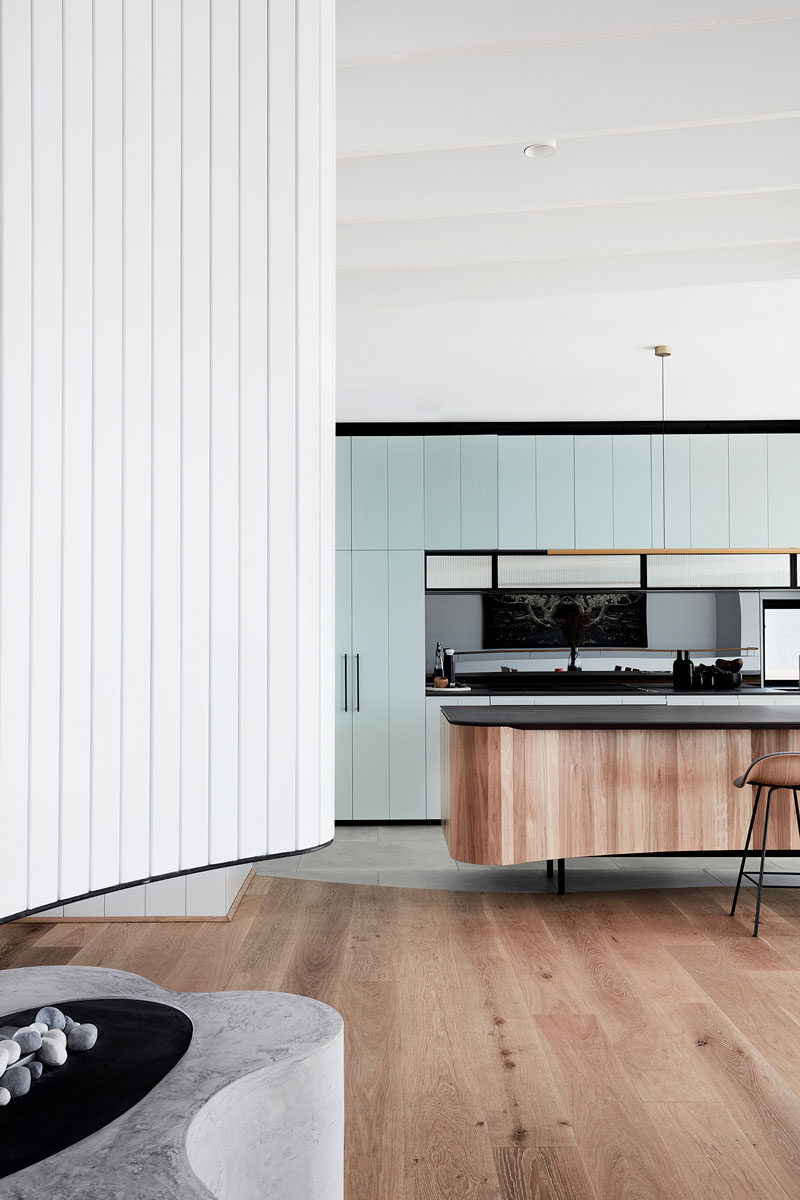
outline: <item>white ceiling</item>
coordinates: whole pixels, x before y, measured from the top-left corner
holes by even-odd
[[[338,98],[340,322],[340,419],[362,419],[364,388],[373,396],[371,419],[410,419],[419,413],[397,411],[398,396],[377,365],[372,379],[350,357],[359,345],[359,312],[376,339],[372,309],[395,309],[392,321],[399,330],[417,305],[426,307],[425,340],[406,341],[404,367],[431,372],[438,328],[450,352],[455,320],[442,306],[497,303],[540,297],[778,281],[800,277],[800,1],[771,4],[765,0],[678,0],[667,7],[642,0],[404,0],[338,0]],[[521,151],[529,141],[557,136],[559,151],[547,160],[527,160]],[[477,396],[453,416],[487,419]],[[502,384],[506,360],[482,364]],[[520,381],[516,365],[507,384]]]

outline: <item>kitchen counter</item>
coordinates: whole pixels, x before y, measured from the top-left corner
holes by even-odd
[[[504,727],[521,730],[564,730],[731,729],[800,729],[800,706],[721,706],[707,707],[684,705],[674,707],[665,705],[574,705],[561,704],[549,706],[540,704],[535,706],[501,706],[442,707],[441,714],[450,724],[460,726]]]

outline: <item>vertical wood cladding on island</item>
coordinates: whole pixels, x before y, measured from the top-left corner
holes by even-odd
[[[0,10],[2,448],[0,535],[0,771],[6,863],[0,878],[0,916],[153,875],[316,845],[332,837],[333,439],[333,13],[331,0],[199,0],[189,5],[176,0],[4,0]]]

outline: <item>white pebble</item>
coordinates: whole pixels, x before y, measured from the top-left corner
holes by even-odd
[[[0,1077],[3,1074],[8,1064],[8,1051],[5,1049],[0,1049]]]
[[[3,1087],[0,1087],[0,1106],[4,1106],[8,1104],[11,1099],[11,1095],[7,1088]]]
[[[64,1064],[67,1059],[67,1051],[66,1047],[52,1038],[44,1037],[41,1048],[37,1053],[37,1057],[44,1065],[53,1066],[59,1066]]]
[[[66,1034],[62,1030],[52,1029],[42,1035],[42,1040],[53,1040],[59,1044],[66,1046],[67,1042]]]
[[[42,1035],[48,1031],[49,1027],[45,1022],[34,1022],[28,1027],[35,1030]]]
[[[5,1050],[8,1056],[7,1062],[7,1066],[14,1064],[20,1058],[21,1050],[18,1042],[11,1040],[0,1041],[0,1051]]]

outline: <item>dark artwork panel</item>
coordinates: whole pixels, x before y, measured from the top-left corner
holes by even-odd
[[[494,593],[483,596],[483,644],[485,648],[513,648],[568,647],[572,645],[603,648],[647,646],[646,594],[642,591],[599,593]]]

